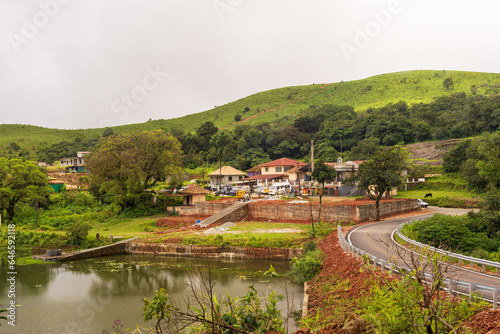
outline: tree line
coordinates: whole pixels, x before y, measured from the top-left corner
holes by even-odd
[[[357,113],[352,106],[340,106],[334,105],[310,106],[295,118],[287,116],[279,119],[275,122],[265,122],[254,125],[243,124],[237,126],[232,130],[226,130],[232,137],[227,147],[224,157],[226,163],[243,170],[267,161],[285,156],[290,158],[308,161],[310,152],[311,140],[315,142],[315,156],[325,161],[335,161],[341,151],[346,159],[359,160],[369,159],[383,146],[391,146],[431,140],[439,140],[468,137],[498,130],[500,123],[500,96],[491,96],[467,95],[463,92],[448,96],[436,98],[432,102],[409,105],[404,101],[378,108],[373,108]],[[186,167],[195,168],[207,163],[217,163],[216,150],[211,144],[210,139],[219,131],[212,122],[206,122],[193,133],[184,133],[178,130],[172,132],[180,141],[185,155],[183,162]]]
[[[256,124],[236,123],[235,129],[219,129],[210,121],[204,123],[193,132],[185,132],[180,129],[162,129],[164,133],[172,134],[181,143],[183,155],[182,163],[185,168],[194,169],[208,164],[217,165],[220,159],[220,140],[212,140],[213,136],[222,131],[226,137],[223,153],[223,163],[245,170],[262,163],[282,157],[287,157],[308,162],[312,139],[315,144],[315,156],[325,161],[335,161],[341,152],[345,159],[364,160],[373,156],[381,146],[390,146],[425,141],[468,137],[499,130],[500,121],[500,96],[467,95],[463,93],[457,93],[449,96],[435,98],[432,102],[415,104],[410,106],[404,101],[386,105],[380,108],[371,108],[361,112],[355,112],[354,107],[346,105],[342,106],[329,104],[317,106],[312,104],[295,117],[289,116],[278,117],[273,121]],[[77,151],[92,151],[98,144],[101,138],[97,135],[77,137],[70,141],[64,141],[39,148],[34,156],[28,156],[16,143],[12,143],[3,154],[9,157],[16,157],[22,155],[29,159],[34,159],[51,163],[64,157],[75,156]],[[103,138],[113,135],[112,127],[103,132]]]

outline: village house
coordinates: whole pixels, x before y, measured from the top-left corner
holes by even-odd
[[[92,152],[79,151],[81,152],[77,152],[77,156],[75,157],[61,158],[60,160],[61,166],[65,167],[67,172],[85,172],[85,165],[84,156],[89,154]]]
[[[248,177],[243,179],[243,182],[247,182],[252,186],[266,186],[275,183],[288,181],[292,184],[296,182],[300,179],[304,180],[307,175],[303,172],[298,172],[298,168],[305,166],[308,164],[287,158],[281,158],[279,159],[265,163],[247,170]]]
[[[242,181],[247,175],[245,172],[241,171],[230,166],[224,166],[209,174],[210,180],[211,185],[230,185],[236,182]]]

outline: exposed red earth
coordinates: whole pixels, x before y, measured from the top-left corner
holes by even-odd
[[[336,298],[349,299],[354,301],[366,295],[370,282],[377,280],[381,277],[388,280],[395,279],[377,272],[376,276],[371,272],[367,270],[360,271],[362,265],[361,262],[346,254],[338,244],[338,240],[336,231],[320,242],[319,246],[326,256],[321,267],[321,272],[309,283],[309,296],[308,313],[314,316],[319,309],[323,317],[333,316],[339,311],[334,308],[325,308],[324,305],[328,303],[328,298]],[[500,334],[500,311],[490,309],[477,314],[467,321],[464,325],[471,329],[473,333],[484,334]],[[343,309],[344,318],[336,322],[332,322],[316,333],[326,334],[335,333],[362,333],[352,328],[343,328],[351,319],[355,319],[351,312],[355,311],[356,304],[355,302]],[[337,281],[342,281],[348,279],[350,284],[347,290],[342,291],[342,296],[333,294],[324,294],[324,287],[332,283],[333,277]],[[362,326],[362,320],[357,325]]]

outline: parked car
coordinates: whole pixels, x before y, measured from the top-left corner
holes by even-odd
[[[426,208],[428,207],[428,203],[423,201],[424,200],[418,199],[417,200],[420,207],[421,208]]]

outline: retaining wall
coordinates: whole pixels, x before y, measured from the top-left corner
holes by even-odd
[[[82,259],[86,259],[105,256],[114,255],[124,254],[126,247],[126,243],[124,242],[114,244],[86,250],[83,250],[79,252],[71,253],[68,255],[64,255],[56,260],[60,261],[68,261]]]
[[[192,245],[170,244],[138,243],[133,242],[126,244],[125,251],[128,254],[143,254],[162,255],[181,256],[198,257],[221,258],[248,259],[289,260],[302,254],[302,249],[276,248],[223,247]]]
[[[230,201],[220,202],[208,201],[206,202],[202,202],[196,203],[196,206],[198,210],[198,214],[203,215],[208,215],[210,216],[215,214],[225,209],[235,203],[236,202]]]
[[[251,202],[246,206],[239,210],[232,213],[230,217],[225,217],[224,222],[238,220],[248,215],[255,219],[266,220],[311,220],[311,214],[313,219],[317,220],[319,204],[314,202],[311,206],[306,203],[289,203],[269,201],[267,202]],[[325,202],[322,206],[321,219],[327,221],[350,221],[361,222],[368,221],[375,218],[375,202],[369,204],[351,205],[330,205]],[[389,216],[417,210],[419,207],[417,200],[409,199],[400,199],[402,200],[380,202],[380,216]],[[230,203],[214,203],[207,202],[199,204],[200,210],[204,215],[213,215],[221,211],[230,205]]]
[[[419,209],[418,200],[401,200],[399,201],[395,201],[379,202],[379,212],[381,217],[394,215],[408,212]],[[367,221],[374,218],[376,215],[376,210],[374,202],[373,204],[369,204],[361,205],[357,206],[357,210],[356,215],[359,222]]]

